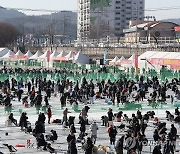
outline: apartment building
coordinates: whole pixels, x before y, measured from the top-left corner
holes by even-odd
[[[103,37],[110,36],[115,36],[119,37],[123,35],[123,29],[125,29],[129,27],[129,21],[133,20],[139,23],[140,22],[144,20],[144,18],[145,0],[78,0],[78,7],[77,36],[77,40],[81,42],[82,41],[86,41],[91,38],[92,39],[99,39]]]

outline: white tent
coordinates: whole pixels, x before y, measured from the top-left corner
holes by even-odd
[[[120,59],[116,56],[116,57],[109,62],[109,65],[116,65],[118,60]]]
[[[123,60],[124,60],[126,59],[122,56],[116,63],[118,64],[116,65],[120,65]]]
[[[116,62],[120,59],[116,56],[113,60],[109,61],[112,62]]]
[[[9,51],[9,49],[5,48],[0,48],[0,57],[1,57],[8,53]]]
[[[139,61],[141,61],[141,59],[147,59],[148,60],[151,56],[155,55],[158,51],[146,51],[145,53],[141,54],[138,58]]]
[[[135,55],[134,53],[128,60],[134,61]]]
[[[67,54],[67,52],[63,51],[56,57],[65,57]]]
[[[53,58],[58,56],[59,54],[58,50],[57,52],[55,49],[51,55],[50,54],[50,59],[53,60]]]
[[[180,56],[180,52],[170,52],[170,54],[167,54],[167,55],[162,58],[164,59],[175,59]],[[180,58],[179,57],[179,59],[180,59]]]
[[[180,59],[180,53],[178,52],[171,52],[155,51],[148,51],[139,56],[139,68],[153,68],[155,67],[158,71],[161,67],[161,65],[170,65],[170,63],[171,61],[168,60]],[[165,64],[164,61],[164,60],[167,60]],[[169,64],[166,63],[168,63],[169,61]]]
[[[28,59],[34,55],[28,50],[26,54],[25,53],[26,59]]]
[[[6,61],[14,60],[15,54],[13,51],[9,50],[7,54],[6,54],[2,57],[0,59],[3,60],[8,60]]]
[[[78,64],[89,64],[89,57],[85,55],[80,51],[74,56],[74,62]]]
[[[172,52],[157,52],[157,53],[150,57],[151,58],[163,58],[171,53]]]
[[[38,50],[34,55],[29,58],[31,60],[37,60],[38,58],[39,57],[43,54]]]
[[[71,51],[65,56],[66,60],[73,60],[74,56],[74,53]]]
[[[47,59],[47,57],[48,51],[45,52],[45,53],[38,57],[38,60],[43,60]]]
[[[15,55],[18,57],[19,56],[24,56],[24,55],[19,49],[18,51]]]

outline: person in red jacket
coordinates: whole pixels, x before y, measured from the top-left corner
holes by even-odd
[[[50,124],[50,120],[52,115],[52,112],[50,107],[49,106],[47,110],[48,120],[48,124]]]

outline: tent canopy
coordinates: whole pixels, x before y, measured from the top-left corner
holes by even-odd
[[[9,51],[9,49],[7,48],[0,48],[0,57],[1,57],[8,53]]]
[[[139,60],[144,59],[149,59],[149,58],[157,53],[157,51],[148,51],[142,54],[138,57]]]
[[[66,61],[65,55],[66,57],[67,53],[64,51],[62,51],[59,55],[55,56],[54,59],[56,61],[62,61],[60,60],[65,61]]]
[[[119,59],[117,56],[112,60],[109,62],[114,63],[118,61]]]
[[[38,50],[34,55],[29,58],[31,60],[37,60],[38,58],[39,57],[43,54]]]
[[[43,60],[47,58],[48,51],[45,52],[45,53],[38,57],[38,59],[42,59]]]
[[[55,49],[51,55],[50,54],[50,59],[54,59],[53,58],[58,56],[59,54],[60,53],[56,50]]]
[[[117,62],[121,62],[122,61],[126,59],[122,56]]]
[[[14,60],[15,54],[13,51],[9,50],[7,54],[6,54],[2,57],[0,59],[5,60]]]
[[[74,56],[74,62],[78,64],[89,64],[89,57],[85,55],[80,51]]]
[[[65,55],[66,60],[73,60],[73,59],[75,55],[71,50],[66,56]]]
[[[19,49],[18,52],[14,55],[19,56],[24,56],[24,55]]]
[[[34,55],[28,50],[26,54],[25,55],[27,59],[28,59]]]

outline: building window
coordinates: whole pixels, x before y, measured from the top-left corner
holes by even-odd
[[[116,1],[116,4],[120,4],[120,1]]]
[[[120,18],[118,17],[116,17],[115,20],[120,20]]]
[[[120,14],[120,12],[116,12],[116,15]]]
[[[116,9],[120,9],[120,7],[116,7]]]

